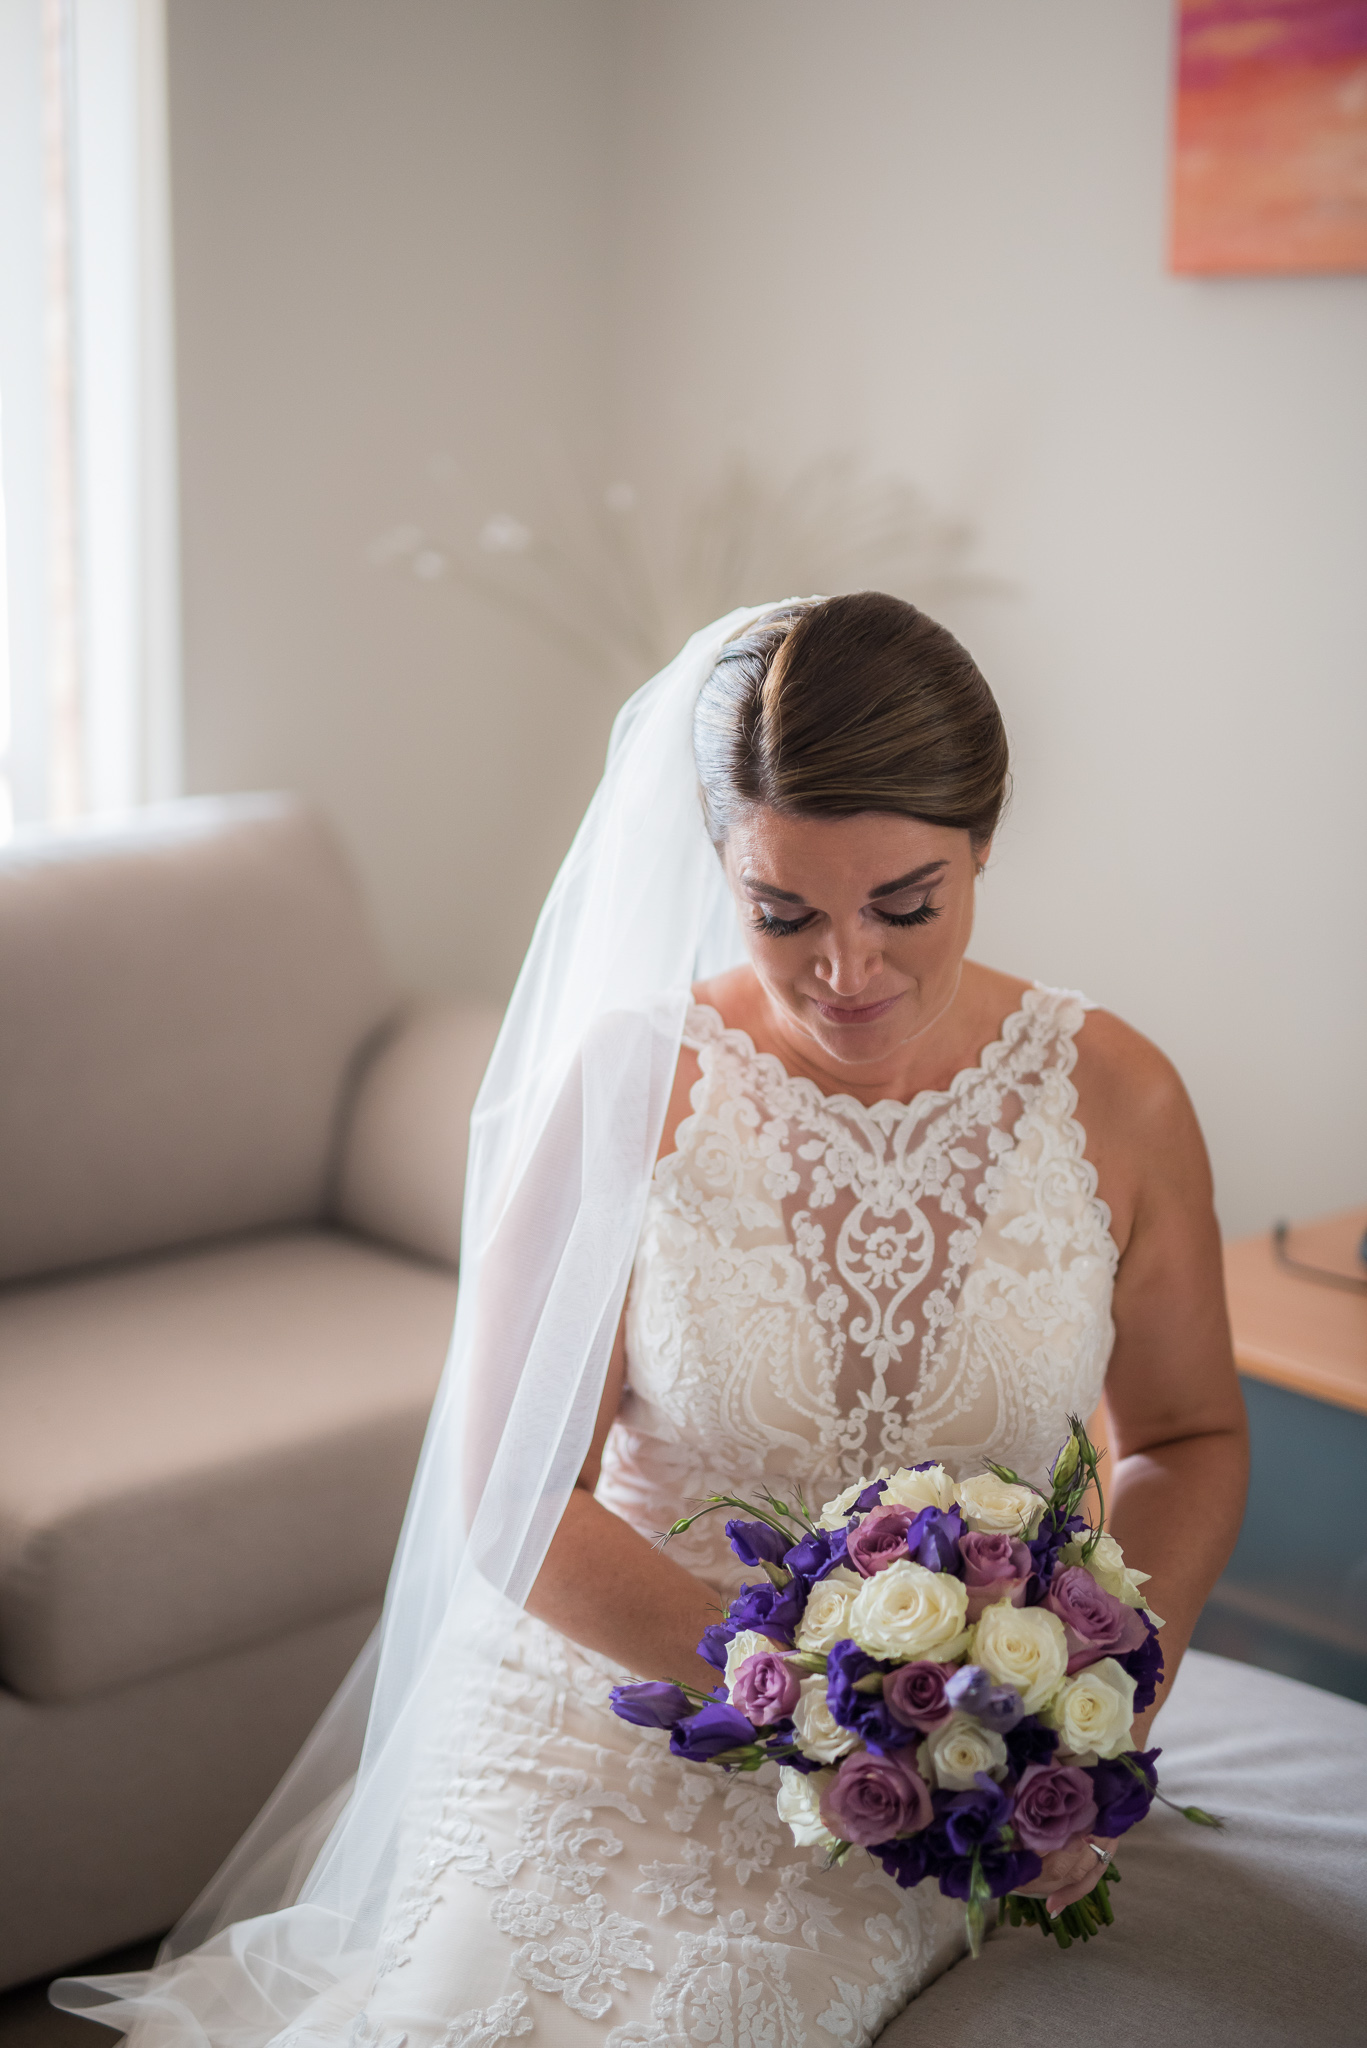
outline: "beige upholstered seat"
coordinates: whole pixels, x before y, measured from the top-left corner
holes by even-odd
[[[186,1907],[264,1800],[365,1641],[380,1601],[453,1318],[468,1115],[498,1020],[488,1004],[405,1004],[392,984],[347,865],[324,823],[288,797],[195,799],[65,833],[29,833],[0,851],[0,1986],[162,1929]]]
[[[336,1231],[283,1232],[0,1294],[0,1682],[32,1701],[75,1700],[380,1599],[454,1314],[454,1277]]]
[[[1114,1893],[1116,1924],[1090,1943],[1061,1952],[1036,1930],[1007,1928],[991,1936],[980,1960],[963,1962],[928,1987],[880,2037],[880,2048],[918,2048],[921,2043],[953,2043],[955,2048],[1047,2048],[1075,2042],[1114,2048],[1357,2048],[1367,2035],[1367,1708],[1284,1677],[1191,1651],[1154,1726],[1164,1790],[1174,1801],[1204,1805],[1226,1821],[1219,1833],[1195,1827],[1161,1806],[1116,1851],[1123,1878]]]

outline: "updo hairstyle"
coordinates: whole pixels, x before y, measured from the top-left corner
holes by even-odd
[[[755,805],[812,817],[837,817],[872,811],[895,813],[968,831],[975,851],[992,839],[1008,792],[1008,745],[997,703],[974,661],[952,634],[910,603],[875,591],[792,603],[768,613],[727,645],[699,695],[694,724],[694,751],[707,828],[714,845],[722,845],[738,815]]]

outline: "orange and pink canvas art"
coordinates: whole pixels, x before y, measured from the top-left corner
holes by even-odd
[[[1354,271],[1367,269],[1367,0],[1180,0],[1170,262],[1176,272],[1240,274]]]

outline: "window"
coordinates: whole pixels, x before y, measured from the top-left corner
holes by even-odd
[[[0,834],[22,822],[64,822],[88,811],[122,808],[176,792],[179,780],[178,615],[164,0],[0,0],[0,488],[4,496],[0,577]]]

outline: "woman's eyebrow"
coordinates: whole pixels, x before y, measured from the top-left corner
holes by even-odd
[[[938,873],[949,864],[944,858],[921,865],[900,878],[876,886],[869,892],[870,900],[896,894]],[[794,892],[790,892],[764,882],[747,874],[741,878],[743,886],[758,895],[805,907],[806,899]]]
[[[949,863],[944,858],[921,865],[900,878],[877,886],[870,891],[870,899],[880,898],[899,893],[910,886],[926,880],[946,867]]]

